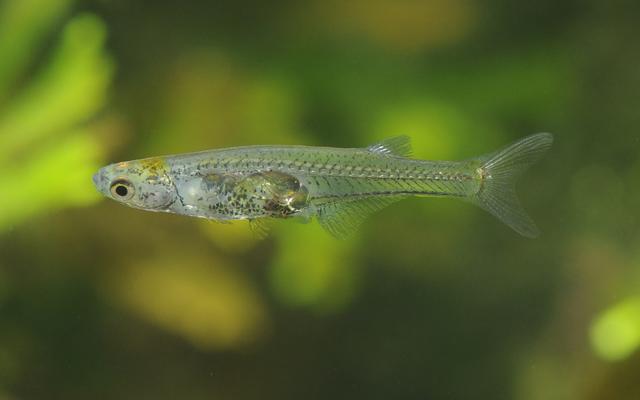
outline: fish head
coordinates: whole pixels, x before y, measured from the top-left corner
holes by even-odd
[[[112,164],[102,168],[92,177],[96,187],[103,195],[125,205],[135,208],[152,211],[168,211],[177,198],[177,193],[174,185],[167,171],[166,164],[162,158],[151,158],[142,160],[130,161]]]

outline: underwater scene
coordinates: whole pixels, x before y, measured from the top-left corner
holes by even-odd
[[[345,399],[640,400],[640,11],[640,3],[631,1],[399,0],[248,1],[0,0],[0,400],[59,399]]]

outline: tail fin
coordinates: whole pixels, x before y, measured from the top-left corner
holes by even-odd
[[[522,173],[538,160],[551,146],[553,142],[553,136],[548,133],[539,133],[524,138],[499,151],[480,158],[481,165],[478,170],[483,178],[481,186],[477,194],[471,198],[472,202],[478,205],[492,214],[520,234],[526,237],[533,238],[538,236],[540,232],[533,221],[526,213],[520,204],[515,191],[515,183]]]

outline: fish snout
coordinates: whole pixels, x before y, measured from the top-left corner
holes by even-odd
[[[105,175],[103,169],[101,169],[95,173],[92,178],[93,182],[95,186],[98,191],[104,193],[104,189]]]

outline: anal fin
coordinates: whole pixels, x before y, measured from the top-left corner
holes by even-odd
[[[335,237],[340,239],[344,239],[356,231],[367,217],[372,214],[405,197],[400,195],[396,196],[357,197],[343,198],[316,204],[318,220],[322,227]]]

